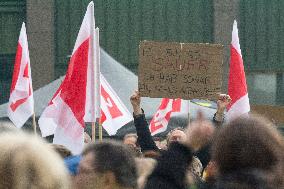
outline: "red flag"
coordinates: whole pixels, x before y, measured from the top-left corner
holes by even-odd
[[[55,94],[48,107],[44,111],[39,121],[39,125],[43,136],[47,136],[54,133],[53,143],[64,145],[68,148],[75,154],[79,154],[83,150],[84,128],[85,127],[84,120],[86,112],[88,106],[86,104],[89,99],[87,95],[88,87],[96,88],[93,86],[87,85],[88,82],[94,84],[94,81],[86,81],[91,78],[89,74],[94,72],[94,62],[95,58],[94,51],[95,46],[94,38],[95,34],[94,11],[94,6],[92,1],[88,6],[88,7],[81,26],[69,64],[66,75],[61,85]],[[92,114],[95,112],[87,112]]]
[[[230,96],[232,100],[230,104],[228,105],[227,110],[228,111],[226,116],[227,120],[231,120],[232,119],[240,116],[249,112],[250,108],[247,87],[245,73],[244,69],[242,56],[239,41],[237,23],[238,22],[234,21],[232,35],[231,52],[230,65],[229,76],[228,89],[228,93]]]
[[[10,119],[18,128],[22,127],[29,117],[31,117],[34,112],[34,105],[32,85],[31,71],[27,37],[26,32],[25,23],[23,23],[22,26],[19,38],[16,56],[15,60],[14,71],[13,75],[8,108],[7,112]]]
[[[180,99],[173,99],[163,98],[159,107],[156,113],[150,123],[149,126],[151,134],[154,135],[165,131],[167,128],[168,123],[170,120],[172,113],[177,112],[184,113],[189,111],[182,108],[182,103],[183,103],[187,102]]]
[[[133,119],[131,114],[127,109],[119,98],[118,96],[105,79],[101,73],[101,112],[102,116],[101,117],[100,122],[109,135],[113,135],[116,134],[117,130],[129,122]]]

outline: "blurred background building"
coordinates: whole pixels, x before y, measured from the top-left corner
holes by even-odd
[[[284,10],[284,1],[278,0],[94,0],[95,8],[96,24],[100,29],[100,41],[101,47],[119,62],[136,74],[138,66],[138,47],[141,40],[171,41],[180,42],[219,43],[225,45],[223,84],[223,92],[226,92],[229,61],[231,36],[233,20],[237,18],[239,30],[240,43],[242,51],[247,79],[250,100],[252,104],[284,105]],[[26,22],[31,62],[34,89],[41,87],[65,74],[68,63],[69,56],[72,52],[76,38],[86,7],[90,0],[0,0],[0,104],[8,100],[17,43],[22,21]]]

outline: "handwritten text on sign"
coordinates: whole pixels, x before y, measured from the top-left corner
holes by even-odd
[[[215,44],[203,44],[181,43],[156,42],[148,41],[144,41],[140,43],[139,52],[139,69],[138,73],[139,79],[139,90],[142,96],[156,97],[173,98],[194,99],[192,98],[205,99],[216,99],[216,94],[221,92],[222,76],[223,46]]]

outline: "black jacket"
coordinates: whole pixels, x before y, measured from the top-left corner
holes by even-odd
[[[141,148],[142,153],[143,152],[148,151],[159,151],[160,153],[160,150],[156,145],[151,135],[148,124],[145,117],[145,114],[139,114],[141,115],[134,116],[134,123],[138,137],[138,142]],[[206,167],[210,160],[210,145],[207,145],[194,154],[194,155],[198,157],[204,167]],[[223,124],[215,120],[215,116],[214,114],[213,121],[214,123],[217,127]]]
[[[149,176],[146,184],[144,188],[147,189],[185,189],[187,188],[186,179],[186,172],[192,160],[192,154],[191,149],[177,142],[173,142],[170,146],[166,152],[165,150],[159,158],[158,157],[158,161],[157,165],[150,176]]]

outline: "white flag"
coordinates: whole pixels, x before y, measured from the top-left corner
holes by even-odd
[[[22,127],[27,120],[33,115],[34,111],[34,105],[33,94],[30,62],[27,37],[26,32],[25,23],[23,23],[22,26],[19,38],[16,55],[13,75],[10,93],[8,108],[7,112],[10,119],[18,128]]]
[[[127,109],[118,96],[105,79],[101,73],[101,118],[100,123],[110,136],[111,135],[115,135],[118,130],[119,129],[126,124],[132,120],[133,120],[133,118],[131,114]]]

